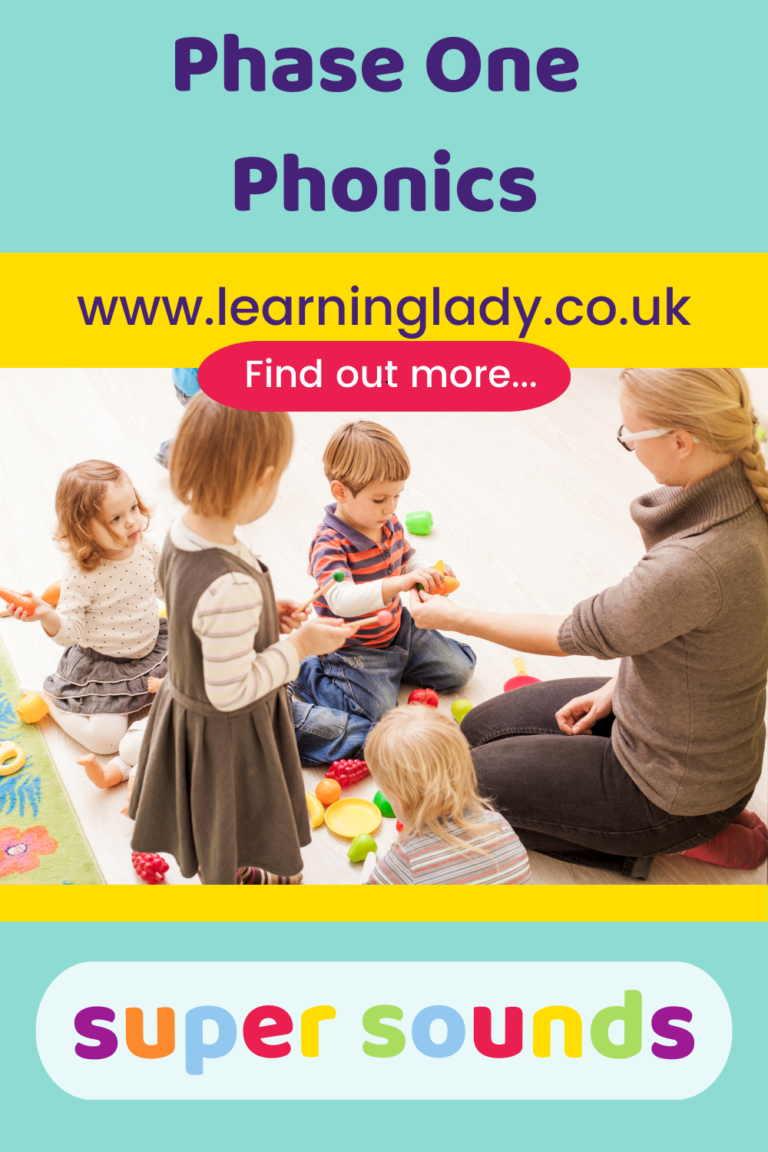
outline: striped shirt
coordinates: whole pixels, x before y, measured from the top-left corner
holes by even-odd
[[[340,570],[344,572],[345,578],[357,584],[378,583],[378,604],[371,610],[361,610],[352,620],[371,614],[384,605],[381,596],[381,584],[384,579],[398,576],[413,566],[416,553],[405,538],[402,526],[394,513],[382,527],[382,541],[377,543],[340,519],[336,514],[336,503],[326,507],[324,520],[319,526],[310,547],[308,571],[319,586],[328,581],[334,572]],[[381,626],[375,623],[361,628],[356,635],[346,641],[344,647],[366,646],[385,647],[391,643],[400,628],[402,610],[399,597],[386,607],[393,617],[391,624]],[[334,611],[324,597],[315,600],[315,609],[319,616],[334,617]]]
[[[201,644],[206,695],[213,706],[224,712],[233,711],[256,701],[274,689],[294,679],[299,673],[299,658],[295,647],[289,643],[277,642],[259,653],[254,650],[254,640],[259,627],[263,602],[260,588],[253,578],[241,572],[228,572],[211,583],[198,599],[192,622],[193,629]],[[262,566],[246,545],[238,539],[234,545],[215,544],[193,533],[180,518],[171,526],[171,540],[176,547],[186,551],[196,551],[214,547],[234,554],[258,571]]]
[[[469,833],[450,820],[446,820],[446,830],[462,839],[467,845],[482,848],[484,853],[470,851],[463,855],[428,828],[398,840],[375,866],[367,883],[380,885],[419,884],[496,884],[505,885],[531,882],[529,863],[526,851],[513,829],[499,813],[486,810],[474,815],[471,822],[499,829],[499,835],[489,836],[485,833]]]

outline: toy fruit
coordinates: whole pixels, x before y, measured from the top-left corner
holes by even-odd
[[[20,607],[26,613],[31,615],[35,611],[36,603],[32,597],[24,596],[0,585],[0,597],[8,603],[15,609]]]
[[[341,785],[337,780],[327,778],[320,781],[316,787],[315,791],[315,795],[322,804],[327,807],[339,800],[341,793]]]
[[[454,576],[445,575],[444,570],[444,561],[438,560],[434,566],[439,572],[443,573],[444,577],[444,581],[442,585],[435,590],[434,595],[444,596],[448,595],[454,591],[460,586],[460,582]],[[418,583],[416,587],[418,591],[424,591],[424,586]]]
[[[0,743],[0,776],[9,776],[20,770],[26,762],[26,755],[19,746],[9,741]]]
[[[42,600],[54,608],[56,608],[60,599],[61,585],[61,581],[57,581],[48,586],[41,596]]]
[[[23,722],[28,724],[32,724],[36,723],[49,713],[49,707],[43,698],[37,694],[32,692],[27,692],[21,698],[17,706],[17,713]]]
[[[313,795],[307,792],[305,795],[312,829],[319,827],[325,820],[325,810],[322,803]]]
[[[432,514],[428,511],[418,511],[407,514],[406,519],[406,530],[410,533],[420,535],[430,535],[433,525],[433,519]]]
[[[389,802],[384,794],[379,789],[374,796],[373,802],[379,809],[383,816],[389,818],[395,818],[395,813],[390,802]]]
[[[428,688],[426,689],[414,689],[410,694],[407,701],[408,705],[426,705],[437,709],[439,703],[437,693],[433,690]]]
[[[342,789],[348,787],[369,775],[369,770],[365,761],[357,759],[334,761],[326,773],[326,778],[336,780],[340,785]]]
[[[158,617],[162,619],[167,619],[167,609],[165,605],[161,605],[158,610]]]
[[[164,882],[165,874],[169,870],[169,865],[160,855],[156,854],[132,852],[131,857],[133,866],[138,875],[148,884],[159,884]]]
[[[398,819],[396,821],[396,830],[399,834],[400,833],[402,832],[404,828],[404,824]]]
[[[473,704],[468,699],[460,699],[453,702],[451,706],[451,713],[455,720],[460,724],[468,713],[473,708]]]
[[[361,833],[355,837],[350,846],[347,854],[349,859],[354,862],[362,862],[369,853],[377,851],[377,845],[373,838],[367,833]]]
[[[518,674],[504,683],[504,692],[514,690],[524,686],[542,682],[539,678],[533,677],[527,675],[524,661],[520,658],[515,658],[514,663]]]

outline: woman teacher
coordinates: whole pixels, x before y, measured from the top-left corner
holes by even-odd
[[[753,869],[767,857],[766,826],[745,808],[761,774],[765,737],[766,679],[768,672],[768,480],[747,382],[738,368],[628,370],[622,374],[620,443],[640,460],[662,487],[634,500],[630,510],[647,551],[625,580],[577,604],[569,616],[505,615],[463,610],[442,598],[412,593],[411,612],[418,627],[449,629],[529,653],[622,658],[617,677],[550,680],[503,694],[474,708],[463,721],[480,784],[518,833],[526,848],[572,862],[615,869],[645,879],[654,855],[681,853],[735,868]]]

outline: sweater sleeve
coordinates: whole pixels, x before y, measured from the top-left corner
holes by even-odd
[[[158,571],[159,567],[160,555],[159,551],[154,541],[149,537],[145,537],[145,541],[148,546],[152,558],[154,573],[154,589],[156,597],[160,600],[164,600],[164,594]]]
[[[352,580],[346,580],[342,583],[336,584],[326,593],[324,598],[330,609],[336,616],[346,619],[364,615],[368,613],[374,613],[384,608],[382,590],[383,580],[378,580],[356,585]]]
[[[62,578],[59,602],[57,607],[60,623],[59,630],[52,639],[64,648],[79,642],[85,633],[85,616],[92,599],[89,575],[73,564],[69,564]]]
[[[608,660],[648,652],[709,623],[719,612],[722,602],[722,590],[715,572],[697,552],[682,544],[671,544],[649,552],[624,580],[590,598],[581,601],[561,626],[558,635],[558,644],[567,655],[580,654]]]
[[[255,580],[243,573],[230,572],[215,580],[199,597],[191,626],[201,642],[206,693],[212,705],[221,711],[233,711],[256,701],[271,691],[295,678],[299,670],[298,654],[293,644],[277,642],[258,654],[253,647],[260,621],[263,602],[260,589]]]

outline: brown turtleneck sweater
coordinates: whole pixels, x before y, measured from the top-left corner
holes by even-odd
[[[699,815],[726,809],[754,788],[760,776],[765,739],[766,679],[768,672],[768,522],[738,461],[687,489],[663,487],[634,500],[630,509],[648,551],[622,582],[578,604],[560,628],[558,639],[563,652],[605,659],[622,658],[613,702],[616,718],[611,739],[618,759],[642,792],[663,810],[676,815]]]

